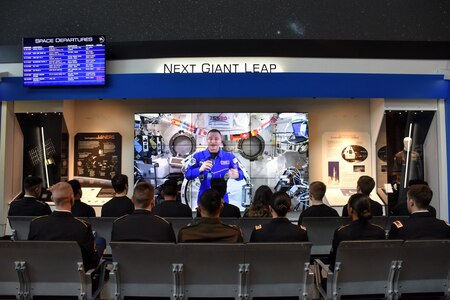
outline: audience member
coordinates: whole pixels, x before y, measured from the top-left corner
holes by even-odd
[[[75,241],[80,245],[85,270],[94,269],[98,264],[99,260],[99,256],[95,249],[95,241],[90,224],[82,220],[73,217],[71,211],[74,201],[72,187],[67,182],[61,182],[54,185],[51,190],[52,194],[51,198],[55,205],[55,210],[51,215],[38,217],[31,221],[28,240],[55,241]]]
[[[178,242],[223,242],[236,243],[243,242],[243,237],[240,228],[232,225],[223,224],[220,219],[220,213],[223,206],[223,202],[218,192],[209,188],[201,195],[200,199],[199,208],[202,218],[193,223],[185,227],[181,228],[178,234]]]
[[[336,210],[323,203],[323,198],[325,195],[326,189],[326,185],[322,182],[316,181],[311,183],[309,187],[310,207],[309,207],[301,213],[298,222],[299,225],[302,225],[303,218],[308,217],[338,217],[339,215]]]
[[[270,223],[263,225],[257,225],[252,232],[250,242],[299,242],[308,241],[308,236],[305,228],[301,226],[297,226],[291,223],[286,217],[287,213],[290,209],[291,205],[291,198],[284,192],[275,192],[272,198],[269,209],[273,218]]]
[[[165,200],[159,204],[155,206],[152,212],[153,215],[157,215],[163,217],[187,217],[192,218],[192,212],[189,206],[178,201],[177,202],[178,188],[178,184],[177,180],[173,179],[169,179],[164,182],[163,187],[162,193]]]
[[[111,181],[113,188],[115,192],[115,196],[110,200],[103,205],[101,212],[101,217],[120,217],[124,215],[133,213],[134,209],[134,205],[132,201],[127,197],[128,189],[128,177],[122,174],[118,174],[113,177]]]
[[[244,217],[271,217],[269,210],[269,206],[273,193],[271,189],[266,185],[261,185],[256,191],[250,207],[244,211]]]
[[[397,216],[408,216],[411,214],[408,209],[407,202],[408,201],[403,201],[399,203],[390,211],[390,215]],[[408,188],[414,185],[420,184],[424,184],[428,186],[428,184],[426,181],[415,179],[417,180],[410,180],[408,183]],[[428,206],[427,210],[430,212],[433,217],[436,217],[436,210],[433,206],[429,205]]]
[[[81,185],[79,181],[77,180],[71,180],[67,182],[71,185],[73,191],[74,199],[74,203],[72,207],[72,215],[75,217],[96,217],[96,215],[95,211],[93,207],[81,201],[82,193]]]
[[[154,187],[146,182],[141,182],[136,185],[133,193],[132,200],[135,206],[134,212],[130,215],[123,216],[114,221],[112,229],[111,240],[114,241],[131,241],[154,242],[176,242],[172,224],[161,217],[152,215],[151,211],[154,204]]]
[[[51,210],[48,204],[44,202],[38,200],[41,194],[41,188],[42,180],[40,177],[30,176],[24,179],[23,187],[24,187],[25,194],[22,198],[15,200],[11,202],[9,207],[8,216],[38,216],[47,215],[51,214]]]
[[[369,197],[371,206],[370,205],[370,209],[372,216],[382,216],[383,214],[383,206],[379,203],[378,202],[371,199],[370,198],[370,194],[374,188],[375,186],[375,182],[373,178],[369,176],[360,176],[357,182],[357,193],[360,193],[365,195]],[[347,204],[343,207],[342,216],[348,216]]]
[[[236,206],[225,202],[224,200],[227,190],[227,181],[221,178],[212,178],[211,181],[211,189],[212,189],[218,192],[223,202],[223,207],[221,211],[220,216],[222,218],[240,218],[241,216],[240,209]],[[198,209],[197,212],[197,217],[201,217],[201,216]]]
[[[330,268],[333,269],[334,267],[336,256],[336,252],[340,242],[350,240],[381,240],[385,239],[385,232],[383,228],[377,225],[372,224],[368,221],[373,217],[370,211],[371,207],[370,198],[366,195],[358,193],[351,196],[348,201],[348,214],[352,221],[350,224],[338,228],[334,233],[332,245],[332,249],[330,253]]]
[[[409,218],[403,222],[399,221],[394,221],[389,232],[389,239],[402,239],[406,240],[417,239],[450,239],[450,225],[446,222],[438,219],[433,216],[428,209],[430,203],[433,195],[432,190],[425,184],[410,185],[407,195],[407,202],[406,200],[408,211],[411,213]]]

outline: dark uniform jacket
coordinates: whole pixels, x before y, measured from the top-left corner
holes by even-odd
[[[313,205],[308,208],[302,212],[299,218],[298,223],[300,226],[302,223],[302,221],[304,217],[338,217],[339,215],[336,210],[332,208],[325,204],[320,204],[322,205]]]
[[[210,242],[239,243],[243,243],[243,238],[242,233],[239,227],[222,223],[219,218],[202,218],[185,227],[181,228],[178,234],[178,242]]]
[[[381,227],[377,225],[372,224],[365,220],[356,220],[347,225],[341,227],[335,230],[332,244],[332,248],[330,254],[330,267],[334,270],[334,266],[336,257],[336,253],[338,246],[342,241],[359,240],[385,240],[386,236],[385,230]]]
[[[52,213],[51,209],[47,203],[40,201],[33,197],[29,196],[24,196],[23,198],[15,200],[11,202],[9,207],[8,216],[37,216],[48,215]]]
[[[157,215],[163,217],[187,217],[192,218],[192,212],[189,206],[175,200],[164,200],[164,201],[157,205],[156,205],[152,211],[152,215]]]
[[[128,214],[132,214],[134,210],[134,205],[131,200],[131,199],[126,196],[121,196],[123,197],[114,197],[103,205],[102,208],[101,213],[101,217],[120,217]]]
[[[252,232],[250,242],[303,242],[308,241],[308,237],[307,233],[305,229],[299,226],[293,224],[286,218],[274,218],[267,224],[261,225],[257,225]]]
[[[370,200],[370,211],[373,216],[383,216],[383,206],[379,203],[371,199]],[[347,211],[348,204],[347,204],[343,207],[342,216],[345,217],[349,216],[348,213],[348,209]]]
[[[76,217],[96,217],[96,215],[95,211],[93,207],[85,203],[80,200],[75,200],[71,211],[73,216]]]
[[[114,221],[112,229],[111,241],[131,241],[154,242],[176,242],[174,231],[171,223],[161,217],[152,215],[151,212],[145,209],[137,209],[130,215],[123,216]]]
[[[32,220],[30,224],[30,229],[28,238],[29,240],[52,241],[75,241],[80,245],[85,270],[93,269],[98,265],[99,257],[95,249],[94,242],[94,238],[90,224],[82,220],[73,217],[70,212],[62,211],[54,211],[51,215],[47,216],[38,217]]]
[[[401,239],[405,240],[414,239],[450,239],[450,225],[444,221],[437,219],[429,212],[417,212],[410,215],[410,217],[402,222],[398,221],[393,222],[389,234],[389,239]]]

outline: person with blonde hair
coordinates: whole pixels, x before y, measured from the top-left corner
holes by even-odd
[[[76,241],[80,247],[83,259],[84,270],[95,269],[99,262],[99,255],[95,249],[95,241],[90,224],[80,219],[73,217],[71,210],[74,203],[74,197],[71,185],[65,182],[59,182],[51,188],[52,195],[51,198],[55,205],[55,209],[50,215],[38,217],[31,221],[28,240],[53,241]]]

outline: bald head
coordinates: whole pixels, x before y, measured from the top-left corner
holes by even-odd
[[[71,208],[71,205],[72,207],[74,195],[73,197],[73,191],[71,185],[66,182],[60,182],[52,186],[51,190],[52,194],[51,198],[52,200],[55,204],[56,208],[60,208],[61,207],[70,205]]]

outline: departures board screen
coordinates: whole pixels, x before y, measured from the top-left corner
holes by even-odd
[[[79,36],[77,37],[57,37],[35,38],[23,38],[23,72],[24,86],[32,87],[47,86],[105,85],[106,66],[105,49],[105,36]]]

